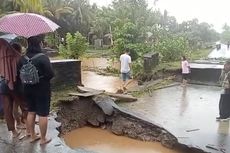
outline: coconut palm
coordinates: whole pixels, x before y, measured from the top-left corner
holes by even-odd
[[[84,34],[85,35],[87,35],[89,31],[91,26],[92,26],[93,22],[95,19],[95,13],[93,13],[92,8],[88,1],[89,0],[74,0],[76,1],[71,1],[70,3],[74,10],[71,16],[68,17],[71,19],[68,19],[72,22],[70,26],[72,26],[72,30],[70,31],[75,31],[77,30]]]
[[[14,6],[17,8],[19,8],[19,11],[22,12],[28,12],[39,13],[43,13],[43,0],[14,0]]]
[[[13,1],[11,0],[4,0],[1,2],[0,9],[0,16],[4,15],[5,13],[13,11]]]
[[[73,12],[73,8],[71,8],[69,2],[68,2],[64,0],[48,0],[44,1],[44,13],[46,16],[53,17],[57,19],[60,19],[61,15],[64,14],[71,14]]]

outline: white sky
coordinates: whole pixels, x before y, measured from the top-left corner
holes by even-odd
[[[225,23],[226,23],[230,24],[230,0],[159,0],[156,7],[161,8],[159,9],[163,12],[164,8],[168,11],[169,15],[175,16],[177,18],[178,22],[181,22],[185,20],[190,20],[194,18],[198,18],[200,22],[208,22],[209,24],[213,24],[215,29],[220,32],[224,24]],[[112,0],[90,0],[90,4],[95,3],[100,6],[107,6],[111,4]],[[150,6],[154,6],[153,5],[154,0],[146,0],[148,1]]]

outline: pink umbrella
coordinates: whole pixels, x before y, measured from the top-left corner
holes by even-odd
[[[3,32],[7,33],[11,33],[28,38],[32,36],[37,36],[35,35],[43,34],[51,32],[53,32],[60,27],[55,23],[49,19],[43,16],[37,14],[31,13],[16,13],[12,14],[6,15],[1,18],[0,19],[0,31]]]

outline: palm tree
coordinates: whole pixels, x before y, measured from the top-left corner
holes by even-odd
[[[43,12],[43,1],[41,0],[14,0],[14,4],[15,8],[19,8],[20,12],[29,12],[38,13],[42,14]]]
[[[63,37],[64,37],[66,32],[69,32],[69,25],[71,26],[73,25],[68,23],[71,22],[67,17],[68,16],[72,16],[74,9],[71,7],[70,2],[63,0],[47,0],[43,2],[44,8],[44,15],[46,16],[55,22],[63,28],[59,29],[58,30],[59,34]],[[55,38],[55,33],[54,36]]]
[[[72,8],[69,6],[70,4],[64,0],[46,0],[44,3],[44,13],[46,16],[53,17],[57,19],[60,19],[61,15],[64,14],[71,14],[73,12],[73,8]]]
[[[13,1],[11,0],[3,0],[0,6],[0,16],[4,15],[5,13],[13,11]]]
[[[90,31],[90,27],[92,26],[93,22],[95,19],[95,13],[93,13],[91,5],[90,5],[88,0],[73,0],[75,1],[71,1],[70,3],[74,10],[70,18],[70,20],[72,24],[72,30],[70,31],[80,31],[82,33],[86,36],[87,36],[89,31]]]

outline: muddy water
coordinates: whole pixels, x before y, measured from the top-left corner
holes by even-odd
[[[104,58],[83,58],[82,61],[82,66],[84,67],[97,68],[104,69],[109,66],[111,66],[111,67],[119,69],[119,62],[115,61],[112,62],[110,59]]]
[[[83,71],[82,74],[82,81],[84,85],[84,86],[92,88],[101,90],[105,90],[109,92],[116,92],[120,87],[122,83],[119,77],[109,76],[105,76],[99,75],[94,72],[87,71]],[[137,81],[133,80],[128,86],[128,88],[131,88],[137,86]]]
[[[144,142],[128,138],[121,136],[117,136],[105,130],[85,127],[71,132],[65,135],[64,139],[67,145],[74,149],[75,148],[81,148],[90,151],[92,151],[100,153],[181,153],[163,147],[160,143]]]
[[[115,92],[119,89],[120,89],[122,83],[119,77],[109,76],[105,76],[99,75],[94,72],[87,71],[83,71],[82,74],[82,81],[85,86],[88,87],[101,90],[105,90],[109,92]],[[112,62],[108,59],[104,58],[86,58],[82,59],[82,65],[83,67],[104,69],[109,66],[119,69],[119,63],[117,62]],[[132,81],[128,86],[128,88],[131,88],[137,86],[137,81]]]

